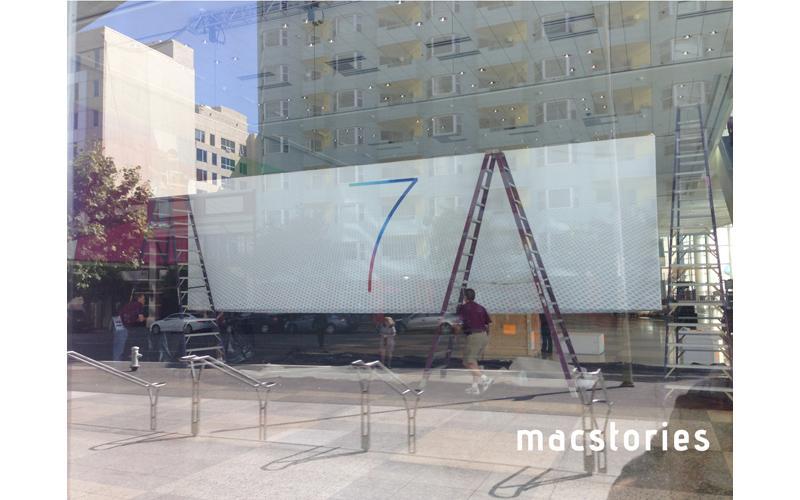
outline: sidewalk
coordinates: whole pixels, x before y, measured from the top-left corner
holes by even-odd
[[[462,392],[469,378],[452,369],[444,380],[433,376],[417,411],[417,453],[408,454],[406,412],[400,397],[375,381],[372,386],[371,445],[368,453],[361,450],[359,387],[352,371],[344,367],[303,368],[271,366],[258,368],[248,373],[279,382],[269,399],[267,441],[258,441],[258,406],[255,392],[214,370],[205,370],[201,379],[200,433],[193,438],[190,425],[191,379],[187,370],[147,363],[135,374],[149,381],[167,381],[158,406],[158,431],[149,431],[149,402],[142,388],[116,381],[91,367],[69,365],[69,498],[234,498],[307,499],[398,498],[418,499],[503,498],[718,498],[731,496],[732,415],[712,400],[692,394],[664,399],[658,384],[640,382],[631,389],[613,388],[608,392],[615,404],[610,418],[621,431],[655,429],[668,420],[670,429],[706,429],[711,448],[707,451],[625,451],[607,452],[607,470],[601,471],[579,451],[517,451],[517,429],[539,429],[546,436],[558,429],[568,432],[581,427],[581,408],[565,389],[565,385],[541,388],[516,385],[519,374],[495,372],[497,381],[488,393],[475,399]],[[410,383],[419,380],[419,370],[399,374]],[[545,378],[530,377],[534,385]]]

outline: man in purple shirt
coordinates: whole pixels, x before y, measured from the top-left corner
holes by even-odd
[[[466,393],[476,395],[486,391],[493,382],[492,379],[483,374],[478,364],[478,359],[482,356],[489,341],[488,326],[491,320],[485,308],[475,301],[475,291],[471,289],[465,289],[465,302],[457,307],[456,313],[461,317],[463,333],[466,337],[463,359],[464,366],[472,372],[473,378],[473,385],[466,389]]]

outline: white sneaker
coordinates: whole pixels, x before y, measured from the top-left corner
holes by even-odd
[[[493,378],[485,377],[480,383],[480,389],[481,393],[485,393],[492,384],[493,384],[494,380]]]
[[[468,394],[473,395],[477,395],[481,392],[479,388],[475,385],[469,387],[464,391]]]

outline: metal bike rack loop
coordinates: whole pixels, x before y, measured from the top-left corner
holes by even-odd
[[[166,385],[164,382],[149,382],[100,362],[75,351],[67,351],[67,356],[110,374],[145,388],[147,390],[150,402],[150,430],[156,430],[156,414],[159,392],[160,388]]]
[[[191,427],[192,435],[197,436],[199,432],[200,402],[200,379],[203,367],[208,366],[215,368],[237,380],[255,389],[259,400],[259,440],[266,441],[267,405],[270,391],[276,384],[275,382],[261,381],[242,372],[211,356],[188,355],[181,358],[182,361],[189,363],[192,377],[192,394]]]
[[[413,389],[382,363],[378,360],[367,363],[361,360],[350,363],[357,371],[361,388],[361,432],[362,450],[368,451],[370,444],[370,413],[369,388],[373,373],[377,374],[380,379],[403,398],[407,416],[408,448],[410,454],[416,453],[416,414],[419,401],[425,389]],[[414,396],[413,407],[409,399],[410,394]]]

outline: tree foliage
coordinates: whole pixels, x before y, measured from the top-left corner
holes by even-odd
[[[68,217],[68,238],[77,245],[76,257],[71,266],[71,278],[77,290],[86,290],[103,277],[110,266],[138,267],[140,263],[140,251],[142,239],[148,236],[147,203],[152,194],[149,183],[141,181],[140,166],[117,168],[112,158],[105,155],[101,144],[97,143],[80,154],[73,161],[73,179],[72,210]]]

